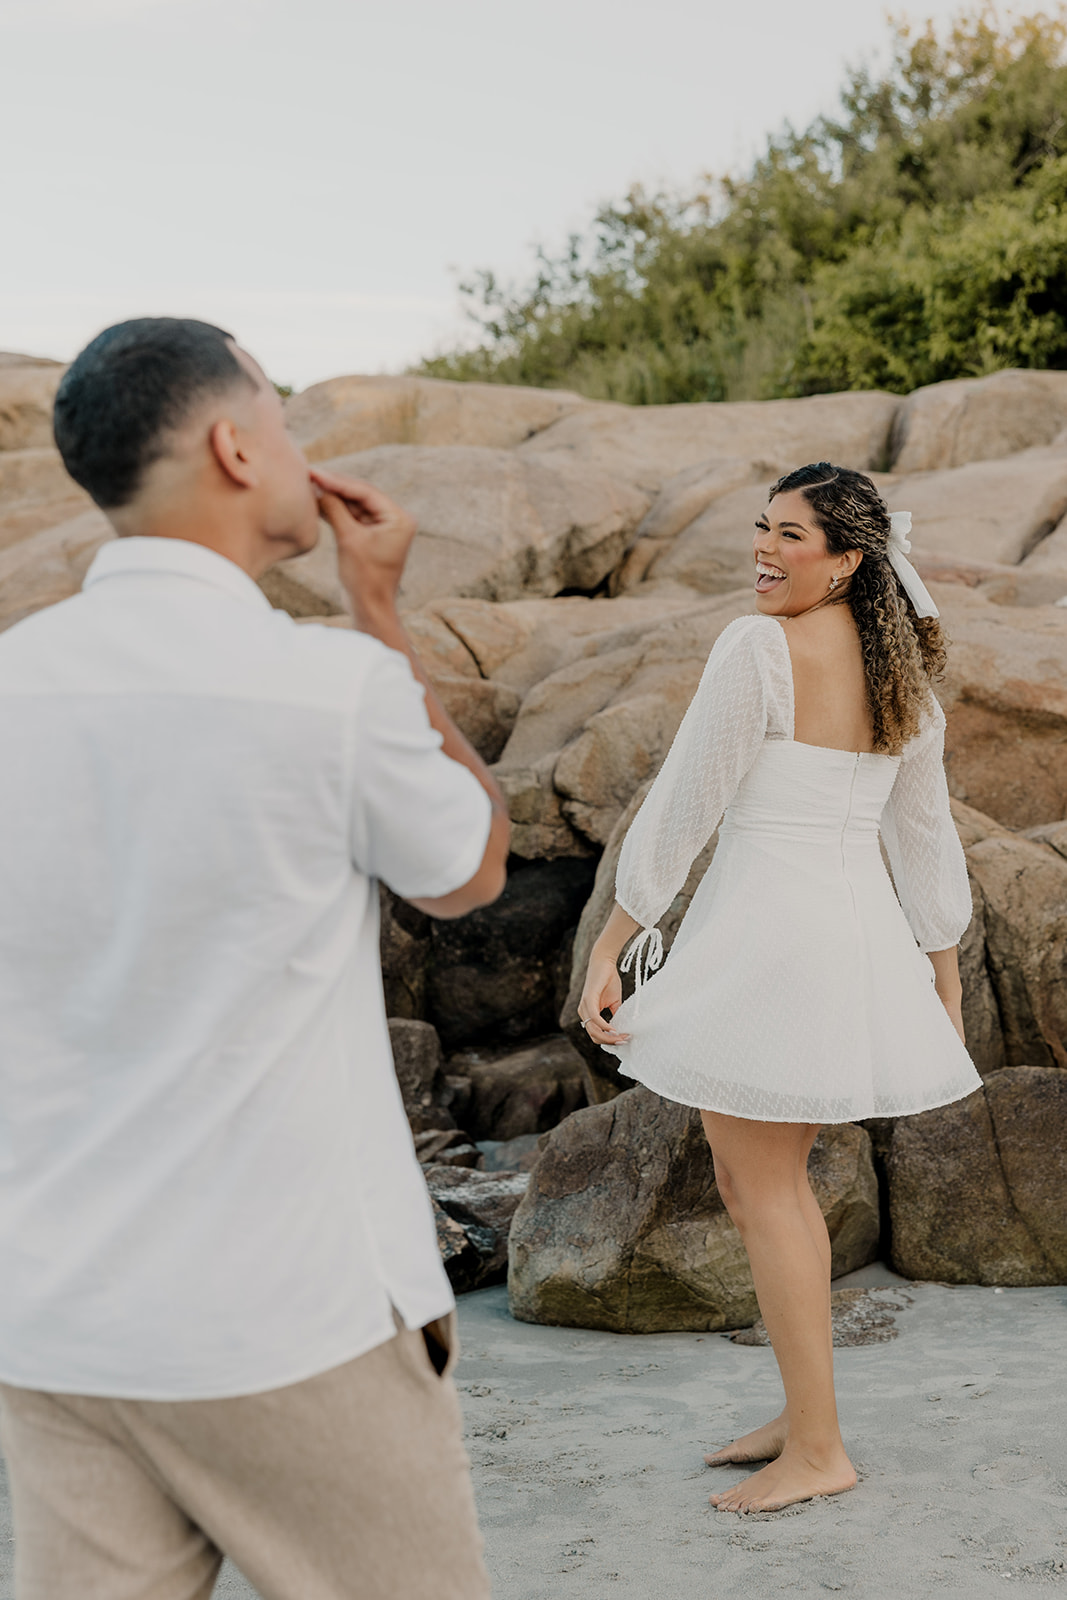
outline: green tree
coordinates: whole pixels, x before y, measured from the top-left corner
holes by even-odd
[[[743,179],[705,181],[690,194],[632,192],[597,213],[587,234],[573,236],[558,257],[541,251],[531,281],[514,288],[484,270],[462,287],[481,333],[476,346],[427,360],[420,370],[438,376],[573,388],[589,396],[637,403],[772,396],[876,385],[904,392],[922,382],[1010,365],[1067,366],[1064,332],[1064,159],[1067,155],[1067,11],[1002,24],[988,7],[960,17],[942,39],[930,24],[919,32],[895,27],[891,63],[882,77],[858,68],[845,81],[839,114],[777,136]]]

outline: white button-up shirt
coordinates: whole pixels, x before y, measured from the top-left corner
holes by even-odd
[[[453,1303],[392,1065],[380,977],[376,878],[408,898],[451,893],[477,871],[489,836],[490,801],[469,770],[445,757],[406,659],[365,635],[294,622],[271,608],[253,581],[225,557],[187,541],[130,537],[99,552],[80,595],[24,620],[0,640],[0,1379],[24,1388],[147,1399],[213,1398],[289,1385],[359,1355],[394,1334],[393,1306],[411,1327],[446,1313]]]

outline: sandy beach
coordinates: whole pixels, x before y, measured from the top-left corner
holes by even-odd
[[[923,1284],[907,1288],[913,1303],[897,1316],[898,1338],[836,1353],[844,1434],[862,1478],[855,1493],[770,1515],[742,1519],[710,1509],[707,1494],[734,1481],[729,1471],[704,1468],[701,1453],[771,1416],[780,1395],[770,1349],[740,1347],[721,1335],[622,1336],[518,1325],[508,1319],[504,1290],[488,1290],[462,1303],[465,1354],[460,1375],[494,1593],[502,1600],[581,1596],[650,1600],[654,1597],[817,1595],[836,1591],[867,1600],[918,1600],[945,1591],[977,1598],[1001,1594],[1008,1583],[1045,1589],[1067,1584],[1067,1430],[1064,1426],[1063,1356],[1067,1345],[1067,1289],[1003,1290]],[[869,1269],[848,1281],[889,1280],[885,1270]]]
[[[756,1600],[782,1592],[815,1596],[838,1591],[859,1600],[922,1600],[943,1592],[984,1600],[1011,1587],[1054,1593],[1067,1587],[1067,1432],[1064,1400],[1067,1288],[1005,1290],[920,1284],[906,1287],[911,1301],[897,1316],[898,1338],[836,1353],[844,1433],[862,1478],[855,1493],[770,1515],[742,1519],[710,1509],[706,1495],[732,1477],[703,1467],[702,1452],[763,1420],[777,1404],[778,1386],[770,1349],[738,1346],[722,1335],[671,1334],[634,1337],[520,1324],[509,1318],[504,1288],[491,1288],[460,1298],[464,1353],[458,1375],[496,1599],[695,1600],[714,1594]],[[0,1600],[13,1600],[10,1513],[4,1495]],[[216,1593],[227,1600],[250,1600],[255,1592],[228,1567]],[[882,1268],[851,1275],[850,1283],[898,1283]]]

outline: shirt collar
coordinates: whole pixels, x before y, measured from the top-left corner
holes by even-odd
[[[270,603],[253,579],[230,559],[207,547],[185,539],[168,537],[128,536],[107,543],[98,551],[84,579],[83,589],[110,577],[134,574],[146,574],[190,578],[223,590],[246,603],[271,609]]]

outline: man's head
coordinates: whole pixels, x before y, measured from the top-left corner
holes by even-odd
[[[280,398],[254,361],[221,329],[193,319],[141,318],[108,327],[85,348],[66,372],[55,399],[54,435],[68,472],[107,514],[120,534],[152,534],[189,538],[216,548],[255,574],[281,558],[313,547],[317,534],[317,504],[304,457],[286,432]]]

